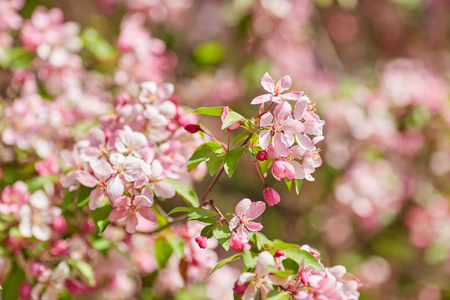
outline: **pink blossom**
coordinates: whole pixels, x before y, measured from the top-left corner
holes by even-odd
[[[11,186],[6,186],[2,192],[1,195],[0,208],[0,212],[4,214],[9,214],[18,212],[21,207],[26,203],[27,203],[30,195],[27,187],[25,183],[21,181],[17,181]]]
[[[280,195],[272,188],[268,187],[264,190],[263,194],[264,200],[269,206],[272,206],[278,204],[280,201]]]
[[[250,250],[251,246],[252,245],[248,244],[248,240],[247,236],[239,236],[234,233],[232,233],[230,237],[230,247],[236,251],[241,251],[244,249]]]
[[[24,300],[28,300],[32,298],[31,297],[32,288],[31,284],[27,282],[23,282],[19,287],[19,293],[20,299]]]
[[[205,249],[207,246],[207,242],[208,240],[206,236],[200,236],[195,238],[195,242],[198,244],[201,249]]]
[[[138,221],[136,214],[139,214],[146,219],[155,223],[156,219],[156,214],[150,207],[153,203],[153,201],[149,194],[150,194],[150,190],[148,187],[143,189],[143,194],[136,196],[132,199],[126,196],[120,197],[114,201],[114,209],[110,212],[109,220],[112,222],[125,218],[125,228],[127,232],[131,233],[135,232]]]
[[[260,223],[252,222],[252,221],[260,216],[264,212],[265,208],[265,204],[261,201],[253,202],[250,199],[246,198],[239,202],[236,206],[235,210],[236,214],[229,223],[230,230],[232,230],[238,226],[239,226],[237,231],[238,235],[246,237],[248,233],[247,229],[251,231],[260,231],[263,227]]]
[[[294,167],[290,162],[279,159],[278,159],[274,161],[272,169],[272,173],[274,177],[278,180],[279,180],[286,177],[291,180],[295,178],[295,171]]]
[[[60,171],[59,165],[57,160],[55,156],[53,155],[49,155],[45,160],[37,162],[35,165],[36,170],[39,174],[43,176],[47,175],[58,174]]]
[[[270,93],[256,97],[252,100],[251,104],[259,104],[264,103],[269,101],[273,101],[279,103],[284,100],[298,100],[302,94],[302,92],[291,92],[284,94],[280,94],[287,90],[291,87],[292,81],[290,76],[285,76],[282,78],[275,84],[273,80],[269,74],[265,73],[261,80],[261,84],[265,90]]]

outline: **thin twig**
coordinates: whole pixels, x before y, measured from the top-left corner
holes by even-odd
[[[175,224],[184,222],[188,220],[188,216],[186,215],[181,216],[176,218],[173,218],[171,222],[169,222],[165,225],[158,228],[148,233],[149,234],[153,234],[161,231]]]

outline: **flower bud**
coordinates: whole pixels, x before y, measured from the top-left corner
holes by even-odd
[[[201,127],[199,125],[195,124],[188,124],[184,126],[184,129],[190,133],[193,134],[201,130]]]
[[[238,281],[236,281],[233,288],[234,293],[235,293],[242,296],[247,288],[249,284],[250,283],[246,282],[240,285],[239,286]]]
[[[52,227],[54,230],[56,232],[62,235],[66,233],[67,231],[67,226],[65,218],[63,216],[59,216],[55,218],[52,223]]]
[[[279,257],[284,256],[284,251],[280,249],[279,249],[275,252],[274,256],[275,258]]]
[[[268,187],[264,190],[263,194],[263,197],[266,203],[270,206],[272,206],[279,203],[280,201],[280,196],[273,188]]]
[[[30,265],[30,271],[32,275],[36,276],[36,277],[41,275],[45,270],[45,266],[41,263],[39,262],[35,262]]]
[[[257,160],[260,161],[264,161],[268,160],[269,156],[267,152],[264,149],[263,151],[259,151],[256,156]]]
[[[31,296],[32,288],[31,284],[27,282],[23,282],[19,287],[19,295],[20,299],[26,300],[31,299]]]
[[[228,107],[224,107],[221,113],[221,121],[223,122],[227,116],[229,112],[229,108]],[[238,121],[227,127],[229,130],[233,130],[239,128],[241,125],[241,121]]]
[[[65,284],[70,294],[76,296],[80,296],[84,294],[86,290],[86,286],[82,283],[79,281],[75,279],[67,279],[65,282]]]
[[[208,240],[206,236],[200,236],[195,238],[196,243],[198,244],[201,249],[205,249],[207,245],[207,240]]]

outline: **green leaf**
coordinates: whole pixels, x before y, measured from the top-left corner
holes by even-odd
[[[254,232],[256,239],[256,245],[259,250],[261,250],[265,248],[272,248],[273,244],[273,242],[268,239],[265,235],[259,232]]]
[[[235,122],[243,120],[245,120],[247,119],[238,113],[231,110],[230,110],[228,114],[224,120],[221,129],[223,130],[227,128],[229,126],[233,125]]]
[[[93,248],[97,250],[98,251],[102,252],[106,255],[106,251],[111,248],[112,244],[111,240],[108,239],[103,237],[99,237],[91,242]]]
[[[201,107],[196,109],[191,113],[196,113],[206,115],[217,116],[221,116],[222,111],[224,107],[222,106],[220,107]]]
[[[260,166],[261,170],[262,173],[264,177],[266,176],[271,165],[273,161],[272,157],[267,160],[263,161],[259,161]]]
[[[213,235],[212,228],[213,228],[217,225],[215,224],[210,224],[212,225],[208,225],[203,228],[201,232],[201,236],[206,236],[208,239],[212,237]]]
[[[294,261],[294,260],[287,258],[283,260],[282,263],[285,270],[291,270],[294,272],[292,273],[297,273],[299,268],[299,264]]]
[[[95,58],[99,60],[104,61],[114,60],[118,54],[115,48],[105,39],[93,28],[87,28],[82,32],[81,37],[84,42],[84,46],[90,51],[94,54]]]
[[[194,62],[199,65],[215,65],[221,62],[225,54],[224,47],[219,42],[212,41],[206,42],[199,45],[195,47],[192,56]]]
[[[280,277],[287,277],[294,273],[293,272],[292,270],[278,270],[275,266],[272,265],[266,266],[266,269],[271,273]]]
[[[19,293],[19,288],[20,284],[26,280],[25,274],[24,271],[15,264],[14,264],[10,272],[3,283],[4,288],[1,292],[2,299],[9,299],[13,300],[18,299]]]
[[[76,192],[77,191],[67,191],[63,199],[63,201],[61,205],[61,209],[64,211],[68,210],[69,209],[71,205],[75,204]]]
[[[195,207],[199,207],[199,199],[192,186],[189,186],[182,183],[178,181],[171,179],[167,178],[164,180],[173,186],[177,194],[181,196],[184,199],[190,204]]]
[[[82,185],[81,185],[78,191],[77,200],[77,207],[80,208],[81,208],[88,204],[90,200],[89,197],[90,194],[93,189],[93,188],[86,187]]]
[[[272,290],[267,294],[265,299],[268,300],[289,300],[290,298],[289,294],[283,291],[280,292],[276,290]]]
[[[47,176],[41,176],[30,179],[25,182],[28,187],[29,191],[32,192],[36,191],[43,188],[45,184],[50,183],[55,183],[59,180],[59,176],[57,175],[49,175]]]
[[[173,251],[173,248],[166,240],[159,238],[155,240],[155,254],[156,260],[160,269],[164,268]]]
[[[292,188],[292,180],[291,180],[286,177],[285,178],[284,177],[285,181],[287,187],[290,192]]]
[[[18,69],[27,67],[31,63],[34,58],[34,56],[30,53],[23,47],[15,47],[11,48],[7,48],[3,49],[3,51],[0,56],[0,68],[9,68],[13,70],[17,70]]]
[[[217,213],[214,211],[207,210],[202,208],[197,208],[188,213],[188,220],[200,220],[217,216]]]
[[[210,275],[228,263],[239,259],[243,256],[241,255],[243,254],[239,253],[224,259],[217,264],[212,270],[210,273]]]
[[[198,151],[197,149],[189,159],[187,164],[188,168],[188,171],[190,171],[194,169],[196,167],[202,162],[206,160],[213,150],[211,149],[199,149]]]
[[[247,267],[254,268],[256,265],[258,257],[257,254],[250,251],[246,249],[243,249],[243,257],[244,265]]]
[[[196,209],[195,207],[177,207],[173,209],[167,214],[170,215],[174,213],[185,212],[190,212]]]
[[[180,258],[184,257],[184,247],[185,245],[183,241],[178,237],[170,237],[167,241],[171,246],[175,255],[179,257]]]
[[[230,241],[229,241],[231,234],[231,232],[228,226],[226,225],[221,225],[214,227],[213,232],[214,237],[215,237],[225,250],[228,251],[230,248]]]
[[[298,245],[296,244],[291,243],[287,243],[283,241],[276,239],[275,239],[272,244],[273,248],[278,249],[283,249],[281,250],[287,249],[298,248]]]
[[[224,157],[226,153],[223,149],[218,149],[216,150],[211,152],[208,156],[206,160],[206,163],[210,176],[213,176],[217,171],[220,167],[224,159]]]
[[[295,186],[296,194],[298,195],[300,191],[302,184],[302,179],[295,179]]]
[[[109,203],[106,203],[106,204],[101,207],[100,207],[93,211],[91,211],[91,215],[95,226],[97,235],[99,235],[104,232],[104,231],[110,223],[109,218],[108,220],[109,215],[113,209]]]
[[[256,157],[256,156],[258,152],[258,150],[254,148],[248,147],[246,147],[245,150],[246,154],[255,162],[258,161]]]
[[[67,259],[68,263],[72,266],[79,270],[82,275],[85,276],[91,286],[94,286],[96,283],[94,275],[94,272],[91,265],[86,262],[79,260],[71,259]]]
[[[237,166],[237,164],[244,151],[244,147],[239,147],[233,149],[226,154],[224,162],[224,167],[225,171],[230,178],[231,178]]]
[[[247,131],[248,132],[243,132],[234,137],[233,141],[232,142],[233,145],[248,138],[252,133]]]
[[[284,256],[291,259],[297,263],[299,265],[303,263],[304,265],[309,266],[317,270],[323,271],[323,267],[322,267],[314,256],[308,252],[304,250],[300,249],[296,248],[298,249],[288,249],[284,250]]]

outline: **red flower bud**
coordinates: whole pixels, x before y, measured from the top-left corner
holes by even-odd
[[[19,287],[19,293],[20,299],[26,300],[31,299],[31,296],[32,288],[31,284],[27,282],[23,282]]]
[[[270,206],[272,206],[280,202],[280,196],[273,188],[269,188],[269,187],[264,190],[263,195],[264,201]]]
[[[284,256],[284,251],[280,249],[279,249],[275,252],[274,256],[275,258],[279,257]]]
[[[263,151],[259,151],[256,156],[257,160],[259,161],[263,161],[268,160],[269,156],[267,152],[264,149]]]
[[[234,293],[238,294],[236,295],[240,295],[242,296],[247,288],[249,284],[250,283],[246,282],[240,285],[238,285],[238,281],[236,281],[233,288]]]
[[[67,226],[65,218],[63,216],[59,216],[55,218],[52,223],[52,226],[55,231],[56,232],[62,235],[66,233],[67,231]]]
[[[195,133],[201,130],[201,127],[199,125],[195,124],[188,124],[184,126],[184,129],[190,133],[194,134]]]
[[[195,238],[196,243],[198,244],[201,249],[205,249],[207,245],[207,240],[208,240],[206,236],[200,236]]]

